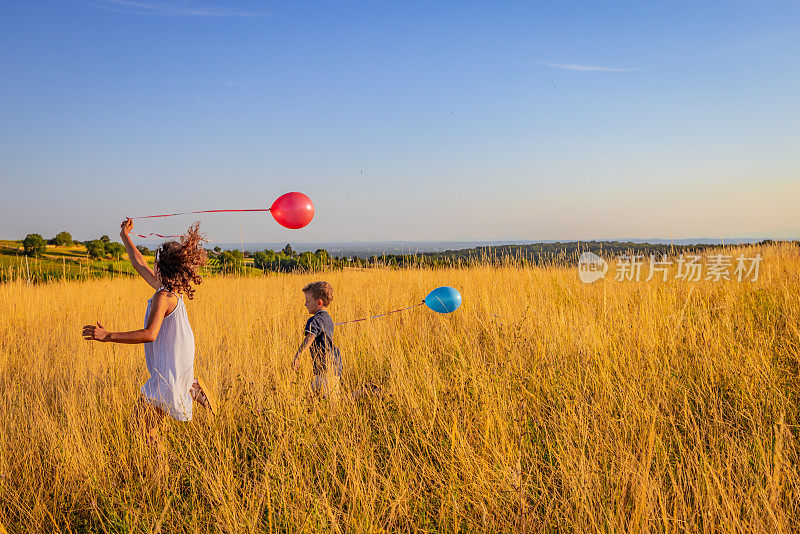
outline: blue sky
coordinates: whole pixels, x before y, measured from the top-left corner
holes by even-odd
[[[203,228],[214,241],[258,241],[561,239],[750,236],[799,237],[800,163],[800,5],[796,2],[590,2],[582,3],[486,2],[239,2],[144,0],[4,1],[0,26],[0,238],[19,238],[32,231],[49,237],[65,228],[81,239],[114,234],[122,217],[177,211],[265,207],[284,191],[303,191],[314,199],[318,216],[306,230],[287,231],[262,214],[202,215]],[[180,233],[193,217],[137,222],[139,232]]]

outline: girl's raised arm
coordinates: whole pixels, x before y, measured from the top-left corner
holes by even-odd
[[[160,283],[153,271],[149,266],[140,252],[134,245],[129,237],[129,233],[133,228],[133,220],[127,217],[121,224],[121,229],[120,236],[128,254],[131,263],[135,270],[144,278],[147,283],[157,290],[161,287]]]

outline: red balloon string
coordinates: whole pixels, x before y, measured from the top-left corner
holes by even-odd
[[[160,238],[177,238],[182,237],[186,234],[174,235],[163,235],[155,233],[152,233],[145,235],[131,232],[135,235],[141,238],[146,238],[152,236],[156,236]]]
[[[232,209],[212,210],[208,210],[177,213],[153,215],[148,216],[128,217],[131,219],[139,219],[152,218],[167,217],[191,214],[210,213],[233,212],[267,212],[271,211],[271,207],[266,209]],[[132,232],[132,234],[144,239],[151,236],[156,236],[160,238],[179,238],[184,236],[186,234],[174,235],[163,235],[155,233],[144,235]]]
[[[155,215],[134,217],[130,217],[130,219],[139,219],[150,218],[167,217],[190,214],[210,213],[231,212],[267,212],[272,209],[268,208],[266,209],[233,209],[211,210],[198,211]],[[159,235],[157,234],[151,234],[154,235]]]

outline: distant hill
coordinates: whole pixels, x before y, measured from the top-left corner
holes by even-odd
[[[1,240],[0,245],[0,282],[12,280],[19,278],[37,282],[65,279],[83,279],[119,275],[132,275],[134,272],[126,256],[112,255],[100,260],[93,260],[88,257],[86,245],[78,243],[68,246],[47,245],[45,252],[37,257],[29,257],[24,255],[22,241]]]

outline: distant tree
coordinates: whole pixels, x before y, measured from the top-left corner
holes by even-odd
[[[239,250],[225,250],[220,256],[219,260],[221,265],[226,268],[240,268],[243,263],[243,253]]]
[[[103,259],[106,255],[105,244],[101,240],[97,239],[85,243],[88,253],[90,258],[95,259]]]
[[[99,240],[105,244],[110,242],[110,238],[106,235],[102,235]]]
[[[35,257],[44,253],[46,249],[46,242],[40,234],[28,234],[23,241],[23,248],[26,255]]]
[[[302,268],[297,259],[290,258],[280,255],[278,257],[278,261],[273,264],[272,270],[280,272],[292,272]]]
[[[152,256],[155,254],[150,249],[142,245],[140,245],[136,247],[143,256]]]
[[[109,254],[116,259],[118,259],[125,254],[125,247],[121,243],[115,242],[109,242],[104,245],[105,250],[106,254]]]
[[[317,258],[315,254],[310,252],[302,252],[297,259],[298,264],[306,270],[310,270],[318,265]]]
[[[222,251],[221,247],[217,246],[216,245],[213,249],[213,251],[217,253],[221,253]]]
[[[253,256],[254,267],[264,270],[266,270],[269,265],[267,261],[267,255],[261,251],[256,251]]]
[[[253,256],[254,262],[254,266],[263,270],[276,270],[276,264],[278,261],[278,254],[271,250],[267,250],[256,252]]]
[[[282,251],[282,253],[286,255],[287,257],[291,257],[295,254],[290,244],[287,244]]]
[[[71,234],[66,231],[62,231],[55,236],[53,240],[53,244],[57,246],[70,246],[74,243]]]
[[[327,250],[323,249],[316,249],[315,254],[318,260],[323,264],[325,264],[329,263],[331,259],[330,255]]]

